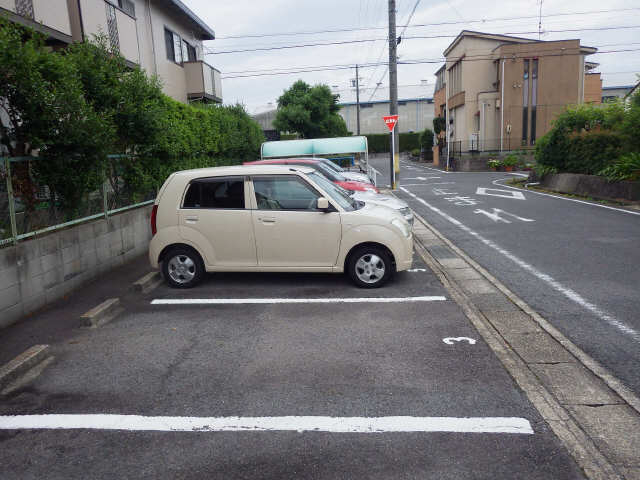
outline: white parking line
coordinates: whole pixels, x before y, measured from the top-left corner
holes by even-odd
[[[575,202],[588,205],[617,211],[635,215],[640,215],[640,212],[636,212],[619,208],[612,207],[595,203],[569,198],[558,195],[553,195],[535,191],[527,188],[527,192],[538,195],[545,196],[557,199]],[[521,190],[521,189],[502,184],[503,183],[495,183],[506,180],[504,179],[498,179],[491,182],[495,185],[499,185],[503,187],[515,190]]]
[[[395,303],[446,301],[445,296],[419,296],[417,297],[355,297],[351,298],[347,297],[339,298],[220,298],[182,299],[154,299],[150,303],[156,305],[169,304],[272,304],[291,304],[314,303]]]
[[[493,242],[483,237],[443,211],[431,205],[405,188],[401,187],[399,188],[434,212],[443,217],[450,222],[477,239],[487,246],[495,250],[504,257],[509,259],[519,266],[550,286],[552,288],[590,312],[603,321],[629,336],[635,341],[640,343],[640,332],[627,325],[613,316],[605,312],[573,290],[563,285],[547,274],[540,271],[533,266],[525,262],[508,251]]]
[[[186,417],[101,414],[47,414],[35,415],[0,416],[0,429],[8,430],[27,429],[85,429],[139,431],[200,432],[214,432],[289,431],[302,432],[306,431],[344,433],[426,432],[493,433],[526,434],[534,433],[528,420],[517,417],[472,417],[468,418],[446,417],[414,417],[408,416],[364,417],[293,416],[271,417]]]

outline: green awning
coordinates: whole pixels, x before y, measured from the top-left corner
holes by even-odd
[[[323,155],[365,153],[368,151],[367,140],[366,136],[353,136],[349,137],[325,138],[313,139],[295,140],[264,142],[261,148],[261,158],[291,157],[298,156]]]

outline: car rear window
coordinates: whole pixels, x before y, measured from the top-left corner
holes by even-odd
[[[245,209],[244,184],[244,177],[217,177],[215,178],[204,178],[191,181],[185,196],[183,204],[183,208],[209,209]]]

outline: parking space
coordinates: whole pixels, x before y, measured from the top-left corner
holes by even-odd
[[[581,473],[428,267],[416,256],[412,271],[400,273],[384,289],[358,290],[343,275],[307,274],[211,274],[196,289],[176,290],[161,286],[127,304],[126,312],[113,322],[95,330],[84,330],[72,339],[53,346],[57,359],[34,383],[10,396],[0,406],[0,478],[85,478],[89,467],[93,478],[513,478],[513,471],[523,478],[582,478]],[[230,303],[157,303],[170,300],[235,300]],[[9,415],[29,415],[15,418],[18,427],[6,429]]]

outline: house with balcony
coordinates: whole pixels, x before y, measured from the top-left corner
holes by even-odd
[[[106,35],[111,49],[119,51],[130,66],[139,66],[150,75],[156,75],[161,79],[164,92],[173,98],[184,103],[195,101],[222,103],[221,72],[204,61],[203,41],[215,39],[215,33],[208,25],[179,0],[0,0],[0,14],[5,14],[10,20],[33,28],[43,33],[47,38],[47,43],[54,48],[63,48],[70,43],[91,39],[95,35]]]
[[[536,140],[549,130],[555,117],[569,105],[590,102],[599,103],[602,96],[600,74],[594,72],[598,64],[586,61],[586,57],[595,53],[598,49],[581,45],[579,40],[546,41],[463,30],[443,53],[447,63],[437,72],[443,76],[440,89],[444,91],[447,133],[450,154],[476,152],[503,151],[534,147]]]

